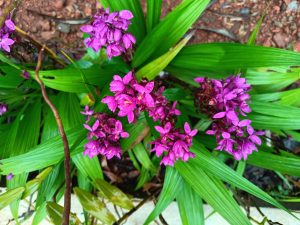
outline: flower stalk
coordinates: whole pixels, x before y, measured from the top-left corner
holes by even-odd
[[[70,210],[71,202],[71,177],[70,156],[70,151],[67,137],[65,132],[64,129],[62,121],[57,109],[49,98],[48,93],[47,95],[46,89],[42,81],[39,76],[39,71],[41,67],[43,54],[44,50],[44,46],[43,46],[39,53],[38,60],[35,72],[35,78],[38,83],[40,86],[44,100],[48,104],[52,111],[54,116],[63,142],[65,159],[64,160],[65,175],[66,187],[64,198],[64,204],[63,221],[62,225],[69,225]]]

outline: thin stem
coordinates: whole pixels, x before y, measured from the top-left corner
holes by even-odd
[[[42,58],[45,46],[43,46],[39,53],[37,66],[36,67],[35,74],[35,78],[39,85],[40,85],[43,97],[45,101],[49,106],[51,109],[53,113],[63,142],[65,159],[64,158],[65,175],[66,185],[66,189],[64,197],[64,204],[63,221],[63,225],[69,225],[70,210],[71,202],[71,176],[70,157],[70,153],[68,141],[67,137],[64,130],[63,124],[57,109],[56,108],[49,98],[48,93],[47,95],[46,89],[42,81],[39,76],[39,71],[41,67],[42,62]]]

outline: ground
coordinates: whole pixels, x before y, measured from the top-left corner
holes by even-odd
[[[300,51],[300,2],[292,0],[212,0],[210,6],[199,19],[194,26],[197,31],[191,43],[224,42],[237,42],[246,43],[253,29],[263,15],[265,15],[261,28],[257,38],[257,44],[260,45],[291,49],[296,51]],[[83,34],[79,30],[80,26],[89,20],[99,5],[96,0],[58,0],[54,1],[50,0],[41,1],[35,0],[20,1],[19,6],[13,11],[14,19],[17,25],[35,39],[44,44],[46,44],[54,50],[63,49],[73,56],[79,55],[84,52],[84,47],[81,40]],[[163,0],[163,16],[172,9],[182,0]],[[26,42],[21,47],[22,56],[25,61],[32,61],[32,56],[31,51]],[[0,6],[6,3],[4,1],[0,1]]]

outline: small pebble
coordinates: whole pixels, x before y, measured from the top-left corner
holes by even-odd
[[[300,4],[296,1],[292,1],[292,2],[288,4],[288,10],[294,11],[298,11],[299,5]]]
[[[69,33],[70,31],[70,25],[69,24],[61,23],[60,23],[57,25],[57,29],[61,32],[65,33]]]
[[[282,28],[283,26],[283,24],[282,23],[278,21],[274,21],[274,25],[277,27],[278,27]]]
[[[248,8],[243,8],[240,10],[240,14],[245,15],[249,15],[250,13],[250,9]]]

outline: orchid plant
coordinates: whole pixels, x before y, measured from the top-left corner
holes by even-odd
[[[130,159],[131,165],[138,174],[135,180],[136,192],[163,177],[162,188],[158,185],[148,191],[151,198],[157,198],[155,207],[145,219],[144,225],[157,219],[172,201],[176,200],[183,225],[198,225],[205,224],[203,209],[204,201],[232,225],[251,224],[250,220],[240,207],[238,199],[240,189],[294,216],[290,210],[281,204],[278,196],[272,196],[243,177],[246,166],[250,165],[274,171],[281,175],[300,177],[300,159],[298,155],[279,149],[271,139],[276,136],[300,142],[299,129],[300,129],[299,88],[290,89],[290,85],[299,79],[300,54],[292,51],[255,45],[255,36],[259,30],[259,23],[246,44],[230,43],[188,44],[194,33],[193,24],[209,4],[210,0],[185,0],[166,16],[161,18],[162,0],[148,0],[145,14],[139,0],[101,0],[102,6],[81,30],[85,33],[83,41],[87,50],[80,60],[74,60],[63,52],[70,64],[63,68],[41,69],[43,46],[36,68],[15,61],[8,53],[13,52],[17,27],[8,15],[0,30],[0,87],[0,152],[0,174],[7,187],[7,191],[0,195],[0,210],[9,205],[14,219],[19,222],[20,201],[37,193],[34,203],[35,213],[31,217],[33,225],[42,224],[47,214],[54,224],[93,224],[95,220],[103,224],[120,224],[137,209],[130,194],[121,190],[108,169],[112,162],[115,168],[125,160]],[[58,202],[66,193],[71,191],[76,195],[84,210],[84,218],[80,218]],[[123,216],[109,210],[108,203],[128,211]],[[72,181],[72,190],[68,188]]]

